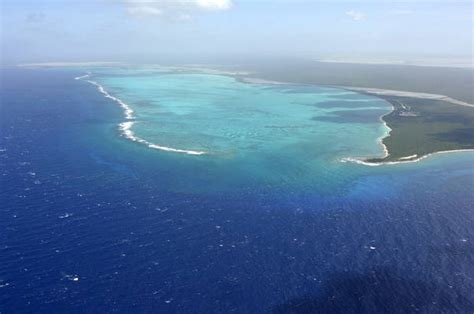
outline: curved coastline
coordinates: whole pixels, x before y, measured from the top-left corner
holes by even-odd
[[[386,145],[382,142],[386,137],[390,136],[391,129],[383,118],[393,112],[396,108],[391,103],[382,98],[378,97],[374,95],[370,95],[376,97],[388,103],[391,107],[390,111],[384,114],[379,117],[380,122],[383,124],[387,131],[381,136],[377,139],[377,143],[381,145],[383,150],[383,155],[379,158],[386,158],[390,155]],[[403,162],[369,162],[366,157],[362,158],[350,157],[346,157],[341,159],[340,158],[340,162],[350,162],[368,166],[378,166],[386,164],[397,164]],[[250,84],[258,84],[281,85],[291,85],[292,83],[288,82],[274,81],[262,79],[254,78],[250,78],[240,77],[235,79],[239,81]],[[361,93],[360,91],[352,90],[348,88],[341,86],[330,86],[332,87],[341,89],[346,90],[350,92],[357,93]]]
[[[87,71],[87,74],[80,76],[74,78],[77,80],[83,80],[96,86],[99,91],[106,97],[114,101],[120,105],[124,111],[126,121],[119,124],[119,128],[123,136],[132,141],[143,144],[153,149],[169,152],[181,153],[191,155],[200,155],[209,154],[208,152],[202,151],[181,149],[159,145],[148,141],[135,135],[131,127],[138,121],[129,121],[135,119],[133,109],[127,104],[118,98],[108,93],[103,86],[95,81],[89,80],[91,73]],[[382,147],[383,151],[383,155],[375,158],[380,159],[387,159],[390,155],[388,148],[383,141],[390,136],[392,130],[384,118],[393,113],[396,109],[392,103],[379,96],[388,95],[395,95],[399,96],[406,92],[365,88],[355,88],[343,86],[334,86],[333,87],[347,90],[351,92],[360,93],[376,97],[387,102],[391,105],[391,110],[379,117],[380,121],[387,130],[377,141]],[[458,152],[463,152],[474,151],[474,149],[455,149],[453,150],[435,151],[431,153],[420,155],[416,154],[409,156],[401,157],[394,161],[372,161],[373,157],[345,157],[339,160],[341,162],[349,162],[367,166],[373,166],[392,165],[417,162],[436,154]],[[402,96],[418,98],[443,100],[453,104],[465,106],[473,106],[473,105],[458,101],[447,97],[448,96],[420,93],[410,93]],[[272,81],[249,78],[239,75],[224,73],[242,82],[249,84],[263,84],[276,85],[293,84],[289,82]]]
[[[385,101],[390,104],[391,108],[389,112],[384,114],[379,117],[379,120],[384,126],[387,130],[384,134],[377,139],[377,142],[382,146],[383,150],[383,154],[380,158],[386,158],[390,155],[387,147],[383,142],[385,138],[389,137],[392,130],[384,119],[384,117],[391,114],[396,108],[389,102],[381,98],[380,99]],[[371,162],[367,160],[367,157],[362,158],[350,157],[345,157],[340,160],[340,162],[351,162],[363,165],[370,166],[378,166],[386,164],[396,164],[403,163],[403,161],[399,162]]]
[[[76,80],[83,80],[97,87],[98,91],[106,97],[112,100],[118,104],[123,109],[125,117],[128,121],[123,122],[119,124],[119,128],[123,136],[131,141],[143,144],[150,148],[168,152],[180,153],[190,155],[201,155],[208,154],[208,152],[202,151],[180,149],[176,148],[159,145],[148,141],[135,135],[135,134],[132,130],[132,126],[138,121],[129,121],[135,119],[134,112],[132,108],[127,104],[120,99],[110,94],[106,91],[104,87],[95,81],[89,80],[85,80],[86,78],[90,78],[90,71],[87,74],[73,78]]]
[[[383,141],[390,136],[392,130],[384,118],[393,113],[396,109],[392,103],[382,96],[392,96],[416,98],[420,99],[437,100],[444,101],[456,105],[467,107],[474,107],[474,105],[466,102],[462,101],[443,95],[435,94],[382,89],[358,87],[352,87],[336,85],[326,85],[328,86],[346,90],[348,91],[376,97],[390,104],[392,109],[387,113],[378,117],[388,131],[376,141],[382,146],[383,154],[381,157],[375,157],[378,159],[387,159],[390,155],[388,148]],[[368,166],[373,166],[392,165],[417,162],[436,154],[462,152],[472,152],[474,149],[452,149],[450,150],[442,150],[420,155],[416,154],[408,156],[400,157],[395,161],[371,161],[374,157],[346,157],[339,160],[341,162],[350,162]],[[268,84],[272,85],[293,84],[289,82],[276,81],[254,78],[239,77],[238,80],[246,83],[255,84]]]
[[[454,153],[459,152],[474,152],[474,149],[461,149],[457,150],[453,150],[439,151],[431,153],[418,157],[413,157],[415,159],[409,159],[396,161],[378,162],[371,162],[364,160],[366,159],[350,157],[342,158],[339,162],[350,162],[362,165],[369,166],[375,166],[392,165],[412,163],[418,162],[422,160],[438,154]],[[413,156],[406,156],[411,157]]]
[[[442,150],[433,152],[426,154],[421,155],[416,154],[408,156],[403,157],[399,157],[397,161],[379,161],[375,162],[370,160],[374,158],[362,157],[346,157],[339,160],[342,162],[349,162],[356,163],[361,165],[370,166],[395,165],[399,164],[414,163],[438,154],[442,154],[460,152],[474,152],[474,149],[456,149],[452,150]],[[380,120],[388,130],[383,136],[378,139],[378,142],[382,145],[384,152],[383,156],[376,158],[384,159],[390,156],[389,151],[387,147],[383,141],[390,136],[390,133],[392,130],[388,125],[384,118],[385,117],[393,113],[396,109],[393,104],[385,99],[377,96],[383,94],[373,94],[366,91],[362,93],[377,97],[391,104],[391,108],[392,108],[390,112],[380,116]],[[453,102],[450,97],[448,102],[453,104],[462,106],[473,107],[473,105],[455,100]],[[446,97],[441,95],[433,95],[435,96],[439,96]],[[426,94],[420,94],[421,96]],[[363,89],[358,89],[361,91]],[[357,92],[359,90],[354,90]]]

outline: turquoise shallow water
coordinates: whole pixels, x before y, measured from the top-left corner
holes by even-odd
[[[326,87],[243,84],[225,76],[167,72],[156,68],[92,69],[91,80],[101,83],[111,95],[107,96],[85,80],[73,80],[84,71],[8,69],[2,71],[0,119],[0,313],[22,313],[147,312],[172,313],[472,313],[474,308],[473,153],[439,154],[415,163],[372,167],[339,161],[346,156],[380,155],[383,151],[377,140],[386,131],[378,117],[389,110],[389,105],[377,99]],[[146,143],[125,138],[118,125],[127,120],[116,98],[121,98],[135,110],[132,131]],[[147,142],[184,149],[203,149],[210,154],[192,155],[150,149]]]
[[[381,156],[384,150],[378,141],[389,130],[380,122],[380,116],[388,112],[392,106],[380,99],[336,88],[298,85],[249,84],[228,76],[190,73],[173,73],[156,71],[144,72],[121,70],[115,73],[111,69],[94,73],[91,78],[103,86],[107,92],[128,104],[134,111],[135,121],[131,129],[136,136],[150,143],[169,148],[206,152],[201,156],[193,156],[197,168],[201,165],[207,167],[208,171],[220,176],[215,189],[235,188],[239,186],[311,186],[323,193],[339,186],[359,168],[340,162],[343,158],[353,156]]]

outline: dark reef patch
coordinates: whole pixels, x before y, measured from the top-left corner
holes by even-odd
[[[329,108],[327,109],[334,108],[355,108],[363,106],[364,102],[352,100],[329,100],[331,101],[327,101],[309,104],[303,104],[305,105],[312,106],[320,108]]]
[[[331,112],[331,115],[323,116],[316,116],[311,119],[317,121],[331,122],[338,123],[373,123],[378,120],[380,116],[386,113],[386,110],[339,110]]]

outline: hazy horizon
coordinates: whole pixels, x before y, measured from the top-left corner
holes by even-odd
[[[204,0],[174,1],[152,0],[148,1],[128,0],[44,1],[40,2],[27,0],[20,3],[10,0],[5,0],[2,5],[2,65],[34,62],[73,61],[171,62],[200,62],[258,58],[304,58],[318,60],[345,61],[380,63],[414,64],[426,62],[435,65],[439,63],[472,66],[472,4],[468,1],[420,1],[408,2],[342,1],[332,2],[286,1]]]
[[[358,313],[474,313],[474,137],[473,2],[462,0],[160,0],[0,0],[1,23],[0,80],[0,151],[0,313],[8,313]]]

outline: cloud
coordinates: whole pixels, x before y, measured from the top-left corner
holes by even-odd
[[[135,16],[145,16],[162,15],[164,11],[160,9],[152,6],[131,6],[127,8],[127,11],[130,15]]]
[[[360,21],[364,19],[365,19],[365,14],[362,12],[354,10],[349,10],[351,11],[347,11],[346,14],[348,16],[353,20],[356,21]]]
[[[136,17],[159,16],[170,17],[174,19],[183,20],[189,19],[194,13],[209,11],[220,11],[230,9],[232,6],[232,0],[121,0],[120,2],[124,4],[128,13],[132,16]]]
[[[200,7],[205,9],[218,10],[225,10],[230,8],[232,4],[230,0],[195,0],[196,4]],[[194,1],[190,1],[188,2],[192,2]]]

